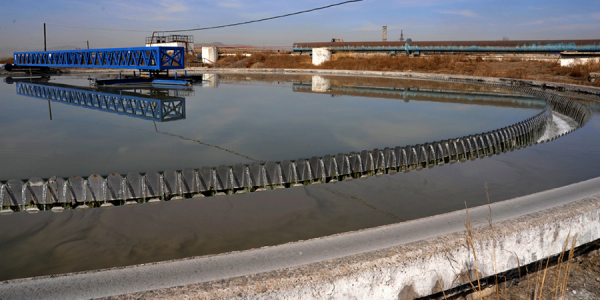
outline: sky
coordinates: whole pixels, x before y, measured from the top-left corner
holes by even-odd
[[[403,29],[405,38],[411,38],[415,41],[471,40],[499,40],[505,37],[512,40],[533,39],[600,39],[600,1],[596,0],[531,0],[505,0],[501,1],[473,0],[419,0],[403,1],[366,0],[300,15],[241,26],[185,33],[194,36],[196,43],[219,42],[230,45],[275,46],[290,46],[295,42],[317,42],[340,38],[346,41],[380,41],[382,25],[388,25],[388,40],[398,40]],[[0,57],[10,57],[13,51],[34,51],[43,50],[43,24],[47,22],[47,39],[48,49],[65,49],[86,48],[86,40],[92,48],[132,47],[144,46],[145,37],[151,36],[153,31],[160,31],[206,27],[241,22],[285,14],[341,2],[344,0],[252,0],[130,0],[126,1],[106,0],[86,1],[64,0],[3,0],[0,12]]]

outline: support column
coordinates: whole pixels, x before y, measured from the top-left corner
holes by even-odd
[[[218,48],[214,46],[210,46],[212,47],[202,47],[202,61],[203,63],[214,64],[217,62],[218,58]]]
[[[318,75],[313,75],[312,78],[312,91],[315,92],[327,92],[331,90],[331,85],[330,80]]]
[[[324,48],[312,48],[312,61],[313,65],[320,65],[325,62],[331,60],[332,52],[331,54],[331,49],[323,47]]]

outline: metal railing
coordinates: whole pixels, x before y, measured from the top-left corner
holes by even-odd
[[[265,47],[218,47],[218,54],[255,54],[259,53],[268,54],[288,54],[293,52],[293,48],[290,46],[269,46]]]
[[[184,69],[185,63],[185,51],[183,47],[164,47],[145,47],[123,48],[95,49],[66,50],[56,51],[20,52],[14,52],[14,64],[19,66],[52,67],[72,67],[95,68],[135,69],[146,70],[152,70],[156,71],[174,69]]]

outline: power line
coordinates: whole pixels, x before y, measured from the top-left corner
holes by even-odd
[[[137,32],[151,32],[153,31],[145,30],[137,30],[119,29],[99,28],[82,27],[78,26],[64,25],[57,24],[53,24],[47,23],[47,25],[55,26],[60,27],[74,28],[83,29],[97,30],[110,31],[118,31]]]
[[[161,32],[175,32],[196,31],[221,28],[241,25],[259,22],[269,20],[286,17],[314,11],[319,10],[325,9],[350,3],[364,1],[362,0],[351,0],[338,3],[325,6],[297,12],[282,15],[271,17],[260,19],[249,21],[223,25],[209,27],[190,29],[173,30],[163,31]]]
[[[174,32],[197,31],[236,26],[264,21],[296,15],[325,9],[355,2],[360,2],[365,0],[351,0],[324,6],[302,11],[271,17],[249,21],[217,26],[190,29],[174,30],[160,31],[163,32]],[[47,23],[45,24],[58,27],[72,28],[94,30],[111,31],[134,32],[154,32],[150,30],[117,29],[111,28],[102,28],[86,27],[67,25]]]

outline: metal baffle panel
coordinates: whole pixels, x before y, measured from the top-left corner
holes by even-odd
[[[86,202],[86,185],[83,178],[79,176],[73,176],[68,179],[68,184],[72,198],[73,202]]]
[[[410,147],[406,146],[408,147],[402,148],[400,148],[400,153],[401,159],[400,159],[398,164],[399,164],[406,170],[410,167],[410,163],[409,159],[410,157],[408,152],[406,152],[408,148],[410,151]]]
[[[354,152],[350,152],[348,155],[349,162],[351,171],[351,173],[362,173],[362,167],[360,163],[360,160],[359,155],[358,155]]]
[[[496,132],[492,131],[491,133],[490,131],[490,138],[494,147],[494,151],[490,152],[493,153],[500,153],[500,141],[498,140]]]
[[[198,174],[199,184],[198,184],[200,193],[201,192],[205,192],[211,190],[213,184],[212,179],[212,170],[210,167],[204,166],[199,169]]]
[[[127,174],[126,178],[126,182],[125,186],[127,194],[127,199],[138,199],[143,198],[142,191],[142,177],[139,173],[135,172],[131,172]]]
[[[494,153],[495,149],[493,142],[492,144],[491,133],[487,132],[489,133],[486,133],[482,136],[484,145],[485,145],[485,150],[486,150],[488,155],[492,155]]]
[[[494,152],[494,145],[493,145],[490,132],[488,132],[481,135],[481,139],[480,143],[483,145],[484,149],[484,155],[492,155]],[[502,138],[502,136],[501,131],[498,131],[500,137]]]
[[[309,169],[309,168],[308,164],[304,158],[297,158],[295,162],[297,175],[300,182],[310,180]]]
[[[380,152],[378,148],[374,148],[372,151],[373,166],[374,170],[382,169],[382,162],[383,162],[380,156]]]
[[[417,149],[418,157],[418,162],[421,163],[425,163],[427,164],[428,153],[428,149],[429,143],[426,143],[422,144],[418,144],[418,148],[416,145],[415,148]]]
[[[410,151],[408,155],[409,155],[409,165],[416,165],[414,166],[418,168],[419,166],[419,158],[416,150],[418,145],[418,144],[415,146],[408,146]]]
[[[70,202],[70,198],[67,197],[68,194],[66,190],[66,183],[63,178],[54,176],[53,176],[48,179],[48,185],[51,203],[65,203]]]
[[[373,171],[373,161],[372,157],[368,151],[366,150],[362,150],[360,154],[360,156],[362,172],[366,172]]]
[[[432,144],[429,144],[428,153],[428,159],[429,163],[433,164],[433,165],[437,164],[437,161],[436,148],[438,144],[437,142],[433,142]]]
[[[105,181],[103,177],[97,174],[93,174],[88,177],[87,182],[88,187],[87,191],[88,195],[85,197],[91,201],[96,201],[100,202],[105,200]]]
[[[320,161],[318,157],[314,156],[309,159],[310,171],[310,179],[313,180],[317,180],[321,179],[321,175],[323,171],[321,167]]]
[[[493,132],[492,130],[492,135],[494,138],[495,146],[498,150],[498,154],[500,154],[502,151],[502,139],[500,138],[499,131],[495,130]]]
[[[454,139],[448,140],[449,144],[451,157],[450,162],[454,163],[455,162],[458,160],[458,144],[456,140]]]
[[[461,139],[462,143],[464,146],[464,150],[465,158],[473,158],[472,153],[472,148],[468,137],[462,137]]]
[[[164,192],[167,197],[175,195],[179,195],[179,191],[180,189],[179,184],[178,175],[177,171],[173,170],[167,170],[163,172],[163,175],[164,185],[165,189]]]
[[[262,173],[262,166],[257,162],[252,162],[249,167],[250,175],[253,187],[259,187],[264,186],[263,178]]]
[[[243,164],[239,163],[233,166],[233,187],[231,188],[237,188],[237,189],[246,187],[247,183],[245,179],[245,168]]]
[[[447,158],[450,160],[451,153],[450,150],[450,142],[446,140],[443,140],[442,143],[443,157],[444,159]]]
[[[508,139],[508,135],[506,134],[506,130],[502,129],[498,130],[495,131],[497,132],[500,139],[500,145],[498,145],[498,152],[506,152],[506,147]],[[487,143],[488,140],[486,139],[483,141]]]
[[[333,159],[331,156],[332,155],[325,155],[322,159],[323,165],[324,167],[325,177],[330,178],[328,177],[336,176],[336,171],[334,170]]]
[[[8,198],[3,202],[7,204],[7,199],[10,205],[22,205],[24,204],[23,197],[23,186],[24,186],[22,181],[17,179],[11,179],[6,183],[5,187],[6,191],[5,196],[6,197]]]
[[[290,160],[282,160],[280,164],[282,179],[282,184],[292,183],[293,182],[292,173],[292,164]]]
[[[351,171],[350,172],[350,167],[347,162],[346,156],[342,153],[338,153],[335,158],[338,169],[338,173],[341,175],[349,175]]]
[[[406,165],[408,169],[414,163],[413,160],[416,160],[416,156],[415,158],[414,155],[412,151],[413,149],[414,148],[409,145],[407,145],[403,148],[406,159]]]
[[[389,147],[385,147],[383,151],[383,158],[382,165],[384,169],[393,168],[397,167],[395,162],[392,162],[392,156],[393,152]]]
[[[467,136],[469,137],[464,137],[465,142],[467,146],[467,150],[468,150],[470,157],[468,157],[472,160],[474,160],[476,157],[476,146],[472,144],[472,136]]]
[[[197,193],[198,191],[197,185],[195,181],[195,177],[196,177],[194,170],[191,168],[186,168],[181,171],[182,182],[182,192],[185,194]]]
[[[28,195],[26,196],[27,202],[32,201],[37,204],[49,204],[47,193],[47,183],[40,178],[35,177],[29,179],[27,183],[27,191]]]
[[[457,160],[459,160],[459,158],[458,156],[463,155],[466,157],[466,154],[464,142],[462,138],[460,138],[457,140]]]
[[[146,197],[150,198],[157,197],[161,197],[162,195],[160,180],[160,176],[158,172],[156,171],[147,171],[144,177],[145,182],[145,186],[146,192],[145,190]]]
[[[217,181],[215,186],[215,190],[222,191],[231,189],[230,184],[229,172],[229,168],[225,165],[219,165],[216,169],[216,179]]]
[[[7,194],[6,188],[4,183],[0,182],[0,210],[2,210],[4,206],[10,206],[10,200]]]
[[[477,158],[481,156],[479,152],[482,148],[480,144],[479,143],[477,135],[473,136],[470,136],[471,144],[473,148],[472,150],[473,150],[474,157]]]
[[[400,146],[396,146],[394,149],[395,157],[396,155],[396,163],[395,168],[396,166],[399,170],[399,171],[405,168],[406,168],[407,162],[404,149]]]
[[[267,180],[266,185],[275,185],[280,184],[277,172],[277,166],[275,162],[273,161],[269,161],[267,162],[266,162],[264,167],[266,174],[265,173],[266,182]]]
[[[124,200],[123,189],[122,191],[123,185],[123,178],[120,174],[112,173],[108,176],[107,181],[107,200]]]
[[[438,163],[440,166],[444,164],[445,163],[444,158],[444,141],[440,141],[442,142],[436,143],[437,147],[435,150],[436,156]]]

